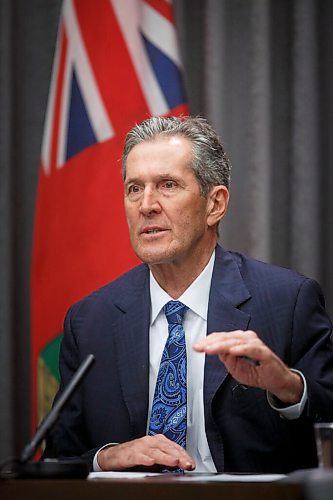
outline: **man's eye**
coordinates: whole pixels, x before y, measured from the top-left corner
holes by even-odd
[[[177,185],[175,181],[168,180],[163,183],[163,187],[167,189],[171,189],[176,187],[176,185]]]
[[[134,194],[140,192],[140,187],[137,185],[132,185],[128,187],[128,194]]]

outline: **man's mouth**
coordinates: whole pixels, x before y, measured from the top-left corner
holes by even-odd
[[[160,228],[156,227],[149,227],[147,228],[143,228],[142,233],[145,234],[155,234],[166,231],[165,230],[165,229]]]

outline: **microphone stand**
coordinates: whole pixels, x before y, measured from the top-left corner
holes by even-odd
[[[35,462],[30,461],[36,452],[38,447],[53,427],[65,405],[77,389],[79,385],[88,372],[95,360],[93,355],[89,354],[76,371],[70,382],[52,408],[38,427],[36,432],[32,439],[24,448],[19,459],[11,460],[7,460],[4,465],[11,463],[15,465],[10,472],[1,472],[1,478],[86,478],[89,472],[88,466],[84,461],[76,460],[67,460],[47,459],[43,461]]]

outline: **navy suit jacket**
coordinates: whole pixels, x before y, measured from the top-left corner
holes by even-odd
[[[301,370],[307,381],[308,402],[302,416],[295,420],[286,420],[270,407],[264,390],[243,386],[233,379],[216,356],[206,356],[204,383],[205,427],[211,453],[218,471],[251,472],[287,472],[297,469],[317,466],[313,426],[314,421],[333,420],[333,365],[332,324],[325,312],[321,290],[316,282],[289,270],[269,265],[233,252],[227,252],[217,245],[209,302],[207,332],[253,329],[271,349],[291,367]],[[91,464],[96,449],[109,442],[120,443],[146,435],[148,404],[150,298],[148,266],[142,264],[74,305],[67,314],[60,358],[61,392],[82,360],[90,353],[95,354],[96,362],[77,393],[65,409],[47,444],[46,456],[70,457],[81,456]]]

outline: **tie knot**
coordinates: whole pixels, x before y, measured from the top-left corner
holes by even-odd
[[[188,308],[188,307],[179,301],[169,301],[164,307],[164,311],[169,325],[172,324],[182,324],[184,316],[185,313]]]

